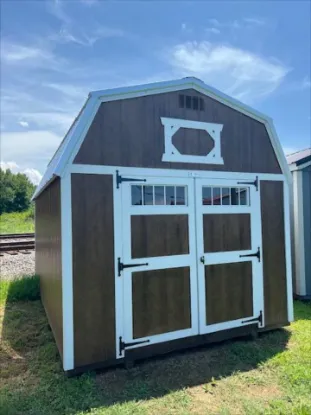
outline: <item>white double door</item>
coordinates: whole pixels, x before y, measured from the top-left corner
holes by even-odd
[[[122,280],[122,298],[123,318],[119,347],[119,356],[125,350],[175,339],[218,331],[255,323],[262,325],[263,298],[261,228],[259,193],[255,185],[244,180],[158,177],[151,177],[140,180],[139,176],[130,175],[120,186],[121,195],[122,253],[118,260],[117,278]]]

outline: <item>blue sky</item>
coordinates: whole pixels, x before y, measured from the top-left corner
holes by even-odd
[[[1,1],[1,154],[2,166],[10,166],[13,170],[26,172],[36,183],[58,145],[91,90],[172,79],[188,76],[197,76],[207,83],[273,117],[284,151],[290,152],[311,146],[310,123],[310,71],[311,7],[309,1],[189,2],[106,2],[95,0],[52,0],[48,1]]]

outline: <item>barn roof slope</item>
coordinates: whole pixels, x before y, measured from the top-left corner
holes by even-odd
[[[51,160],[42,179],[37,187],[32,199],[34,200],[57,176],[62,176],[73,152],[78,143],[82,142],[101,102],[105,102],[120,99],[125,99],[161,93],[170,92],[186,89],[194,89],[240,112],[265,124],[268,133],[282,171],[290,182],[291,176],[284,153],[279,141],[271,118],[263,114],[243,103],[233,98],[206,84],[200,79],[193,77],[187,77],[181,79],[152,83],[141,85],[94,91],[90,93],[86,102],[77,116]]]
[[[311,148],[308,148],[301,150],[291,154],[287,155],[286,158],[289,165],[296,164],[297,166],[305,163],[310,160],[311,160]]]

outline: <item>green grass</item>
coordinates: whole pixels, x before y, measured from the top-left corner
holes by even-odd
[[[59,356],[40,301],[27,301],[11,302],[10,295],[1,307],[0,328],[2,335],[0,358],[0,413],[10,415],[36,415],[91,414],[95,415],[166,414],[264,414],[275,415],[286,414],[311,415],[311,304],[295,302],[295,321],[289,328],[262,334],[256,341],[239,340],[228,342],[137,364],[132,370],[114,369],[100,374],[90,373],[74,378],[68,378],[63,374]],[[28,298],[27,290],[19,288],[22,293]]]
[[[3,213],[0,217],[0,234],[13,233],[29,233],[34,232],[34,227],[33,212],[30,208],[30,210],[23,212]]]
[[[39,276],[25,276],[25,277],[12,280],[6,280],[0,281],[0,305],[3,305],[7,302],[26,301],[31,301],[40,299],[40,295]]]

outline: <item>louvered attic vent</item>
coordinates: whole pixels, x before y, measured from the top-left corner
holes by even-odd
[[[181,94],[179,96],[179,106],[180,108],[184,108],[196,110],[204,111],[204,102],[203,98],[198,98],[198,97]]]

